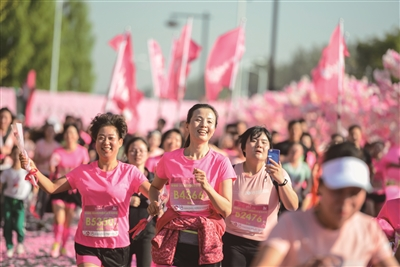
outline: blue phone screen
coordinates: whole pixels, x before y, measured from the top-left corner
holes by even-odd
[[[275,162],[279,163],[280,154],[280,150],[276,149],[271,149],[268,151],[268,155],[267,164],[271,164],[270,163],[269,159],[272,158]]]

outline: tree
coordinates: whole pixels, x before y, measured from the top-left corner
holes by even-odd
[[[36,88],[48,89],[50,84],[51,59],[52,55],[53,36],[55,1],[40,1],[26,0],[22,1],[8,0],[2,0],[0,6],[0,62],[1,66],[0,81],[1,86],[21,86],[25,80],[29,69],[35,69],[37,73]],[[58,90],[62,91],[67,90],[91,92],[94,78],[90,57],[94,39],[91,33],[91,26],[87,19],[87,8],[86,3],[70,0],[63,3],[63,11],[60,54],[58,85]]]

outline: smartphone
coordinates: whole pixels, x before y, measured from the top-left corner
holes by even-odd
[[[279,163],[280,157],[280,150],[276,149],[269,149],[268,152],[267,165],[268,165],[272,164],[270,163],[270,159],[274,160],[275,162]]]

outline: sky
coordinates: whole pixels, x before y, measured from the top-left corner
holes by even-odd
[[[140,90],[152,89],[151,75],[148,59],[147,40],[153,38],[159,43],[168,62],[173,37],[178,37],[182,27],[190,13],[195,14],[199,17],[206,13],[210,14],[207,48],[207,56],[218,36],[238,26],[238,18],[246,17],[246,51],[242,59],[242,63],[245,67],[254,62],[270,56],[273,7],[273,1],[170,1],[87,1],[89,9],[89,19],[92,24],[92,32],[96,40],[92,54],[94,69],[96,80],[94,87],[94,93],[103,94],[107,92],[110,82],[112,70],[116,59],[116,52],[107,44],[115,35],[123,33],[126,29],[130,29],[132,36],[137,86]],[[307,49],[328,43],[331,34],[341,18],[344,20],[344,29],[346,41],[350,43],[375,37],[382,37],[388,32],[400,26],[400,7],[399,0],[386,1],[382,0],[369,1],[343,0],[330,1],[326,0],[315,1],[309,0],[297,1],[280,0],[278,7],[278,27],[276,53],[275,58],[277,65],[290,61],[291,56],[301,47]],[[192,39],[202,46],[202,20],[194,16]],[[201,73],[201,59],[192,62],[189,80],[198,77]],[[167,26],[166,22],[172,18],[173,13],[179,13],[175,20],[180,24],[174,28]]]

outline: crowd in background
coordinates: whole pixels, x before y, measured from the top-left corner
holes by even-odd
[[[391,156],[391,151],[399,144],[391,144],[382,140],[367,144],[368,137],[363,135],[363,129],[358,125],[348,125],[348,136],[343,136],[337,133],[331,133],[331,140],[326,140],[328,145],[323,147],[315,143],[313,137],[308,131],[307,123],[302,119],[288,121],[287,132],[277,132],[265,126],[271,133],[271,148],[279,149],[283,168],[290,178],[291,184],[298,198],[299,209],[308,210],[315,205],[318,194],[318,174],[321,170],[321,156],[331,145],[347,142],[351,143],[363,153],[365,162],[370,169],[370,179],[373,189],[367,196],[361,211],[376,218],[380,212],[383,205],[397,194],[395,190],[400,188],[400,162]],[[48,177],[59,177],[80,164],[92,162],[98,159],[95,147],[95,141],[91,137],[81,119],[66,115],[62,129],[56,129],[52,122],[47,122],[40,128],[24,128],[24,136],[25,148],[39,170]],[[165,129],[165,120],[160,118],[152,131],[145,136],[139,136],[127,134],[118,155],[119,160],[137,166],[151,183],[157,165],[164,153],[174,151],[183,147],[188,134],[184,121],[172,129]],[[79,211],[79,192],[65,192],[65,196],[70,198],[69,205],[57,205],[57,197],[51,197],[41,189],[32,188],[27,181],[25,192],[17,197],[19,208],[41,219],[45,212],[54,212],[55,241],[51,251],[51,257],[57,257],[61,254],[68,236],[72,234],[69,230],[72,215]],[[239,138],[253,125],[247,125],[245,121],[238,121],[224,126],[224,131],[222,135],[211,140],[210,145],[215,151],[229,158],[231,164],[236,165],[246,160]],[[0,113],[1,149],[1,173],[11,168],[20,169],[15,151],[16,142],[9,126],[19,120],[6,108],[1,108]],[[149,246],[146,251],[145,244],[149,244],[154,232],[154,224],[146,227],[146,233],[140,244],[135,244],[136,240],[131,240],[131,255],[135,253],[138,260],[147,266],[151,260],[140,255],[149,255]],[[131,200],[131,217],[131,227],[135,226],[139,219],[147,217],[145,197],[135,193]],[[1,193],[1,224],[5,232],[9,232],[5,204],[9,202],[9,196]],[[19,222],[18,235],[18,243],[23,244],[23,223]],[[23,253],[23,246],[19,246],[16,250],[18,254]],[[71,158],[68,163],[62,163],[69,154]],[[22,210],[18,218],[22,219],[25,215]],[[134,208],[142,209],[136,213]],[[1,179],[1,184],[4,185],[5,180]],[[285,207],[281,207],[281,212],[285,211]],[[10,249],[8,256],[13,256]],[[10,236],[5,238],[10,242]],[[12,249],[12,245],[6,247]]]

